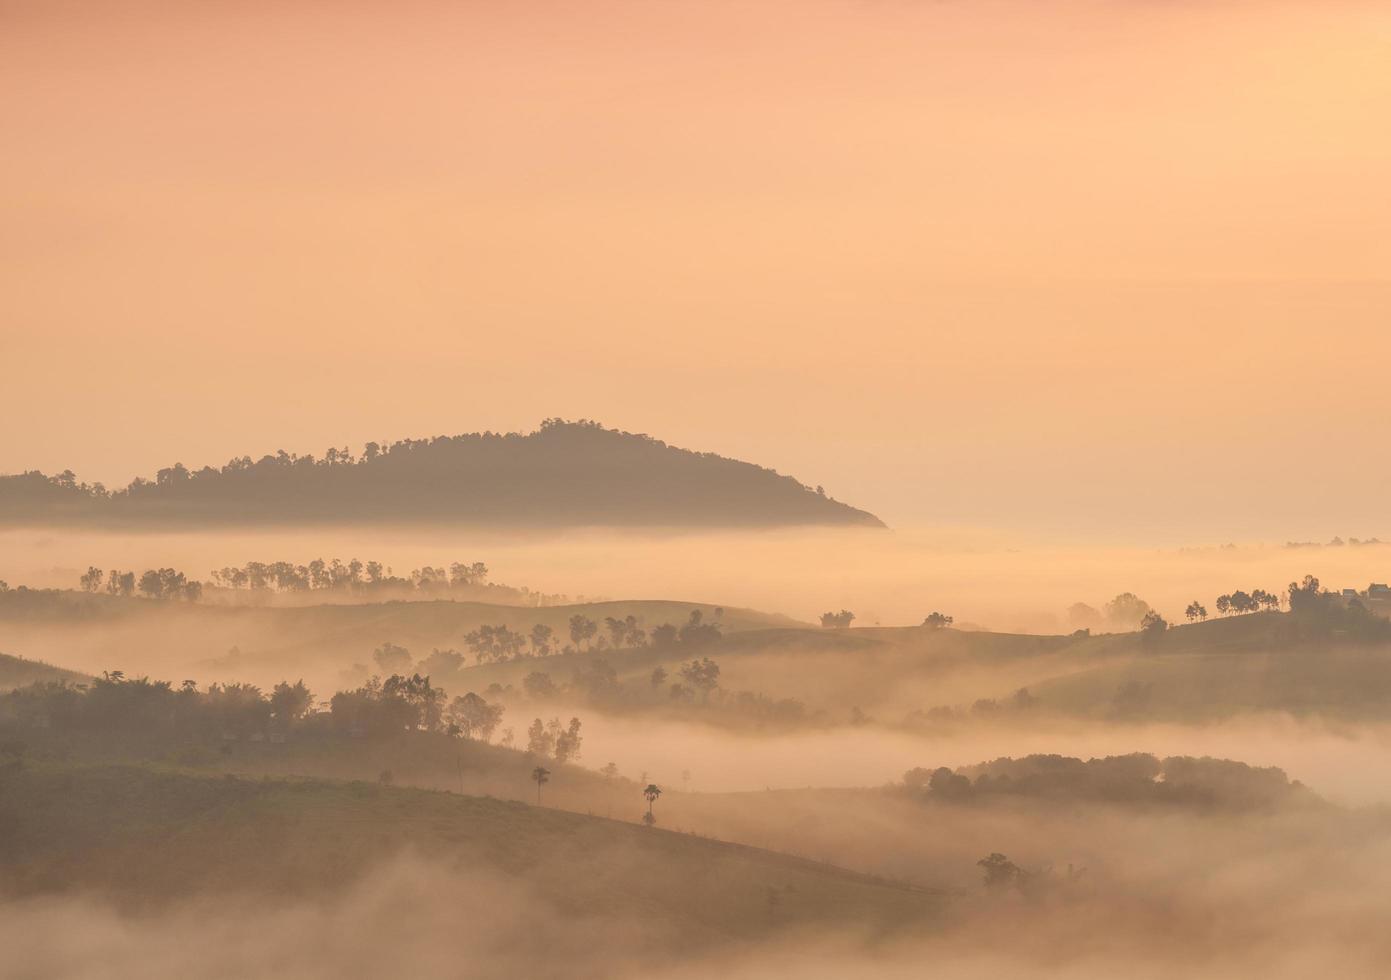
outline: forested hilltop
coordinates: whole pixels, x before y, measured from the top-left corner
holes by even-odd
[[[850,525],[883,527],[878,518],[767,468],[713,454],[675,448],[648,436],[605,428],[595,422],[547,419],[532,433],[474,433],[380,444],[370,441],[357,456],[349,448],[329,448],[321,457],[280,452],[253,460],[249,455],[193,471],[179,462],[118,490],[81,482],[70,470],[52,477],[36,471],[0,478],[0,523],[111,525],[229,524],[435,521],[502,526],[709,526]]]

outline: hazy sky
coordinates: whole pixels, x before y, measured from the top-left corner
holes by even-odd
[[[958,523],[1125,536],[1283,536],[1391,532],[1391,398],[1391,4],[1365,2],[867,0],[771,2],[147,3],[0,3],[0,471],[67,468],[115,484],[173,461],[221,463],[233,455],[481,429],[529,429],[543,416],[583,417],[776,466],[897,523]]]

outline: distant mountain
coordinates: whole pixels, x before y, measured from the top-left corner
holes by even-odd
[[[679,449],[645,435],[604,428],[596,423],[552,419],[532,433],[479,433],[366,445],[359,456],[346,449],[330,449],[320,458],[287,453],[234,459],[224,466],[191,470],[179,463],[117,491],[79,482],[70,470],[53,477],[36,472],[0,477],[0,524],[171,525],[430,521],[493,526],[587,526],[763,527],[800,525],[885,526],[876,516],[839,502],[771,469],[713,454]]]

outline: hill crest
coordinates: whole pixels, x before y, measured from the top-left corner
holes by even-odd
[[[0,524],[215,525],[356,522],[402,523],[434,521],[473,525],[557,527],[576,526],[762,527],[812,525],[884,527],[880,519],[766,467],[705,452],[677,448],[646,435],[606,428],[594,422],[547,419],[533,433],[472,433],[378,444],[370,441],[357,456],[346,448],[329,448],[322,457],[285,453],[236,457],[223,466],[191,470],[178,462],[116,491],[78,481],[70,470],[52,477],[36,471],[0,478]]]

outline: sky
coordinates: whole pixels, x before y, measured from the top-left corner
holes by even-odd
[[[1299,3],[1177,0],[815,0],[620,2],[13,2],[0,3],[0,472],[66,469],[113,486],[165,465],[474,430],[529,430],[546,416],[580,417],[773,466],[901,526],[969,526],[1138,541],[1391,535],[1387,389],[1391,321],[1391,6],[1354,0]]]

